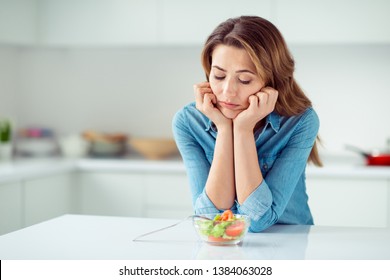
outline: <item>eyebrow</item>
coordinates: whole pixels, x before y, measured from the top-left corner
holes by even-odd
[[[244,69],[236,71],[236,73],[246,73],[244,72],[250,73],[254,75],[256,75],[254,72],[246,69]],[[226,72],[227,72],[226,70],[216,65],[215,65],[211,67],[216,68],[221,71]]]

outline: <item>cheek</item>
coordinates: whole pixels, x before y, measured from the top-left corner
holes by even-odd
[[[252,94],[244,94],[246,95],[242,95],[241,103],[245,108],[249,107],[249,96]]]
[[[253,89],[249,89],[247,88],[245,89],[240,92],[240,96],[243,103],[245,103],[249,105],[249,100],[248,100],[250,96],[257,93],[257,91]]]
[[[216,96],[220,95],[221,91],[222,92],[220,84],[210,81],[210,86],[213,92]]]

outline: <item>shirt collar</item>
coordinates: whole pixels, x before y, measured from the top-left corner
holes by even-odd
[[[280,127],[280,120],[281,118],[279,114],[274,111],[267,116],[266,121],[266,127],[268,123],[269,124],[270,124],[273,130],[277,133],[279,131]]]
[[[268,115],[266,119],[266,123],[264,128],[266,128],[268,124],[270,125],[273,130],[277,133],[279,131],[280,127],[280,115],[274,111]],[[216,132],[217,132],[217,129],[214,123],[209,119],[207,123],[206,124],[205,131],[213,130],[211,131]]]

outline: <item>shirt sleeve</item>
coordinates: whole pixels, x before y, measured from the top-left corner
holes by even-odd
[[[286,146],[280,152],[275,158],[274,162],[261,183],[243,203],[237,207],[239,213],[249,215],[251,219],[251,225],[250,230],[254,232],[259,232],[278,222],[279,218],[285,210],[295,189],[305,170],[308,158],[315,141],[318,132],[319,124],[318,118],[314,111],[310,109],[305,112],[302,116],[299,123],[294,127]]]
[[[186,113],[186,108],[184,108],[175,115],[172,122],[172,127],[175,140],[183,160],[186,170],[192,196],[192,204],[196,214],[204,214],[220,212],[208,197],[205,191],[205,186],[209,172],[211,166],[206,157],[203,149],[195,137],[189,126],[188,117]]]

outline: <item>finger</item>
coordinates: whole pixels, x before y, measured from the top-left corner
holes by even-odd
[[[207,90],[211,90],[210,84],[207,82],[201,82],[203,83],[194,84],[194,91],[200,90],[198,91]]]
[[[272,104],[276,103],[276,102],[278,95],[278,91],[275,89],[271,87],[266,87],[261,90],[261,91],[266,93],[268,94],[268,98],[267,103]]]
[[[206,81],[204,82],[203,82],[196,84],[196,86],[201,87],[210,87],[210,83]]]
[[[201,105],[203,103],[204,95],[212,92],[211,88],[203,87],[203,88],[198,85],[194,85],[195,99],[196,103],[199,105]]]
[[[207,105],[214,106],[212,105],[216,103],[212,101],[216,100],[215,99],[215,96],[212,94],[206,93],[204,96],[204,104]]]
[[[258,107],[259,103],[259,99],[257,95],[253,95],[249,96],[249,108],[254,108]]]
[[[271,104],[276,104],[276,102],[278,98],[278,91],[275,90],[269,94],[269,98],[268,103]]]
[[[218,103],[217,102],[216,96],[212,93],[211,95],[210,93],[211,98],[211,102],[214,104]]]
[[[269,95],[265,92],[260,92],[256,94],[259,100],[259,103],[260,107],[263,107],[267,105],[268,101],[268,99]]]
[[[262,87],[261,91],[269,93],[272,92],[277,90],[271,87],[268,86],[263,88]]]
[[[200,94],[204,95],[206,93],[212,93],[212,89],[209,87],[199,87],[196,85],[195,84],[194,89],[195,94]]]
[[[194,85],[195,99],[197,107],[198,106],[202,105],[203,101],[203,94],[199,88],[198,85]]]
[[[205,94],[204,96],[203,105],[202,103],[202,108],[203,112],[207,113],[205,114],[212,112],[210,111],[213,107],[214,109],[214,106],[212,102],[212,98],[211,94]]]
[[[196,105],[199,110],[199,106],[201,106],[203,104],[204,94],[201,93],[196,87],[197,86],[194,86],[195,96]]]
[[[200,82],[202,83],[198,83],[193,85],[195,89],[196,88],[210,88],[210,83],[208,82]]]

